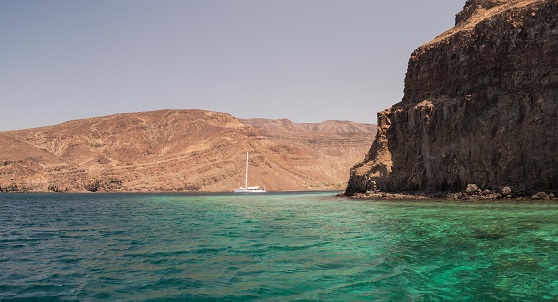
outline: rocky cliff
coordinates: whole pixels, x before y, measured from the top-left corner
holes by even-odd
[[[468,0],[462,12],[457,14],[455,27],[414,51],[409,61],[402,101],[378,114],[378,129],[375,140],[364,161],[353,167],[346,193],[350,194],[377,189],[385,191],[457,191],[464,190],[468,183],[476,183],[481,189],[509,186],[516,190],[558,190],[558,0],[536,1]]]
[[[372,140],[375,126],[341,121],[330,121],[318,124],[299,124],[286,120],[240,120],[228,114],[196,110],[163,110],[148,112],[122,114],[72,121],[53,126],[15,131],[0,132],[0,191],[72,191],[147,192],[166,191],[229,191],[244,184],[244,160],[246,151],[250,151],[250,185],[266,185],[269,190],[294,190],[339,189],[345,186],[346,175],[350,167],[362,157]]]

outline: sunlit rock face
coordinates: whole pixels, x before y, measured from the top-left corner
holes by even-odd
[[[245,183],[244,172],[246,152],[250,152],[250,169],[249,184],[264,186],[269,190],[310,190],[341,189],[345,186],[347,172],[353,164],[362,158],[372,140],[375,126],[347,121],[327,121],[320,123],[295,123],[285,119],[281,120],[257,119],[242,120],[225,113],[196,110],[161,110],[148,112],[128,113],[72,121],[52,126],[14,131],[0,132],[0,192],[42,192],[46,191],[65,192],[153,192],[232,191]]]
[[[456,17],[456,26],[413,52],[409,61],[405,82],[404,96],[401,102],[378,114],[378,130],[376,139],[364,161],[353,168],[346,193],[353,193],[376,189],[388,191],[415,190],[423,191],[462,190],[471,182],[483,188],[510,186],[516,189],[535,190],[539,189],[554,190],[558,188],[558,13],[558,1],[469,1]]]
[[[467,0],[464,7],[462,11],[456,15],[456,25],[467,21],[476,13],[480,13],[485,10],[489,10],[493,8],[504,4],[508,4],[512,2],[519,2],[521,1],[501,0]]]

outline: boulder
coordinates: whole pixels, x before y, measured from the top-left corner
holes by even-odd
[[[476,193],[479,189],[477,185],[475,184],[468,184],[465,191],[467,194],[472,195]]]
[[[539,192],[530,197],[532,198],[530,199],[537,200],[548,200],[550,199],[549,195],[548,195],[544,192]]]
[[[504,186],[501,190],[501,191],[502,196],[507,196],[511,194],[512,192],[511,188],[508,186]]]

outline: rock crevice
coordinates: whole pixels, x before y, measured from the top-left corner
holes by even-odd
[[[409,61],[403,101],[378,114],[378,130],[376,139],[364,161],[353,168],[346,192],[350,194],[378,189],[385,191],[460,191],[473,182],[483,188],[509,186],[519,190],[558,190],[558,18],[558,1],[509,1],[469,0],[456,18],[456,27],[414,51]],[[390,160],[384,161],[388,152]]]

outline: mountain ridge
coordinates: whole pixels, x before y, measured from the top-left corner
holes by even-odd
[[[246,151],[251,152],[251,185],[265,185],[272,190],[339,189],[346,180],[350,166],[359,160],[373,138],[370,130],[367,134],[363,129],[372,129],[370,125],[355,126],[349,122],[338,122],[345,130],[334,133],[315,131],[304,131],[310,124],[299,124],[284,120],[257,119],[261,126],[236,118],[229,114],[193,109],[175,110],[168,109],[154,111],[127,113],[73,120],[50,126],[0,132],[0,191],[68,191],[75,192],[96,191],[119,192],[200,191],[229,191],[239,185],[243,166],[243,157]],[[263,124],[276,124],[284,122],[299,130],[291,131],[287,128],[266,129]]]

